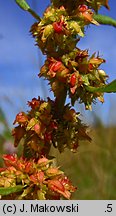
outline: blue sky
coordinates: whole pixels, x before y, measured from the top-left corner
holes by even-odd
[[[31,15],[21,10],[16,4],[14,0],[6,0],[8,1],[1,0],[0,3],[0,105],[3,109],[11,126],[17,112],[28,109],[26,105],[27,101],[34,97],[36,97],[39,95],[44,98],[50,94],[47,86],[47,82],[39,79],[37,75],[39,71],[40,66],[44,63],[44,58],[39,50],[34,45],[34,40],[29,33],[30,26],[36,21],[31,17]],[[86,33],[86,37],[82,39],[79,43],[79,48],[84,49],[89,49],[91,53],[99,51],[101,56],[106,59],[106,64],[104,64],[102,68],[104,69],[109,76],[109,81],[116,79],[116,28],[103,26],[98,27],[92,26],[87,29]],[[105,101],[104,106],[98,102],[96,106],[93,106],[93,109],[96,114],[101,117],[101,118],[105,124],[116,123],[116,116],[115,112],[116,100],[116,94],[105,94]],[[36,8],[36,12],[37,12],[41,15],[44,10],[49,4],[50,1],[46,0],[42,1],[38,0],[28,0],[28,2],[32,8]],[[116,1],[110,0],[109,3],[111,9],[108,11],[104,8],[99,11],[103,14],[106,14],[116,19]],[[76,104],[76,108],[80,109],[85,117],[85,121],[86,120],[92,121],[91,112],[89,111],[84,112],[84,107]]]

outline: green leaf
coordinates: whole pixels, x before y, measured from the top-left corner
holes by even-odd
[[[28,10],[30,7],[25,0],[15,0],[17,4],[18,4],[21,9],[28,11]]]
[[[110,25],[114,27],[116,27],[116,20],[108,16],[103,15],[99,14],[94,14],[94,19],[99,23],[105,25]]]
[[[4,188],[6,187],[0,187],[0,195],[4,195],[2,196],[8,195],[12,193],[14,193],[22,191],[24,186],[20,185],[18,185],[14,187],[10,187]]]
[[[102,86],[104,87],[95,88],[97,87],[87,86],[85,87],[87,91],[88,90],[90,92],[101,92],[106,93],[104,92],[109,93],[115,92],[114,93],[116,92],[116,79],[114,80],[110,83],[106,85]]]
[[[15,0],[15,1],[19,6],[20,8],[28,12],[36,19],[40,21],[41,19],[37,13],[36,15],[36,12],[32,10],[25,0]]]

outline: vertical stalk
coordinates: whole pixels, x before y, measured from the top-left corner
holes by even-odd
[[[57,96],[55,100],[55,103],[56,115],[57,113],[60,117],[63,112],[64,107],[67,95],[67,91],[66,86],[65,88],[61,95]]]

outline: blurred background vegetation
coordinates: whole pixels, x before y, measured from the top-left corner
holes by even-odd
[[[97,123],[95,127],[91,128],[91,135],[92,139],[93,139],[91,143],[81,142],[80,146],[78,150],[78,153],[74,154],[68,151],[64,152],[66,153],[58,154],[55,150],[56,158],[57,156],[58,165],[61,165],[61,167],[70,178],[72,180],[73,184],[77,185],[77,190],[73,196],[72,199],[93,199],[100,199],[108,199],[106,200],[116,199],[116,165],[115,167],[116,159],[116,127],[114,126],[109,127],[105,127],[100,121],[98,123],[98,119],[94,119]]]

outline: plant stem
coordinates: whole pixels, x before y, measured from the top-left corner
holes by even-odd
[[[28,11],[34,18],[40,21],[41,21],[41,19],[39,15],[34,12],[30,7],[28,10]]]
[[[37,12],[33,11],[25,0],[15,0],[19,7],[23,10],[28,12],[36,19],[40,21],[41,21],[41,19],[39,15],[35,13]]]
[[[57,96],[55,100],[56,108],[56,113],[60,115],[63,113],[63,110],[65,103],[67,95],[67,91],[66,87],[60,96],[59,94],[58,98]]]

